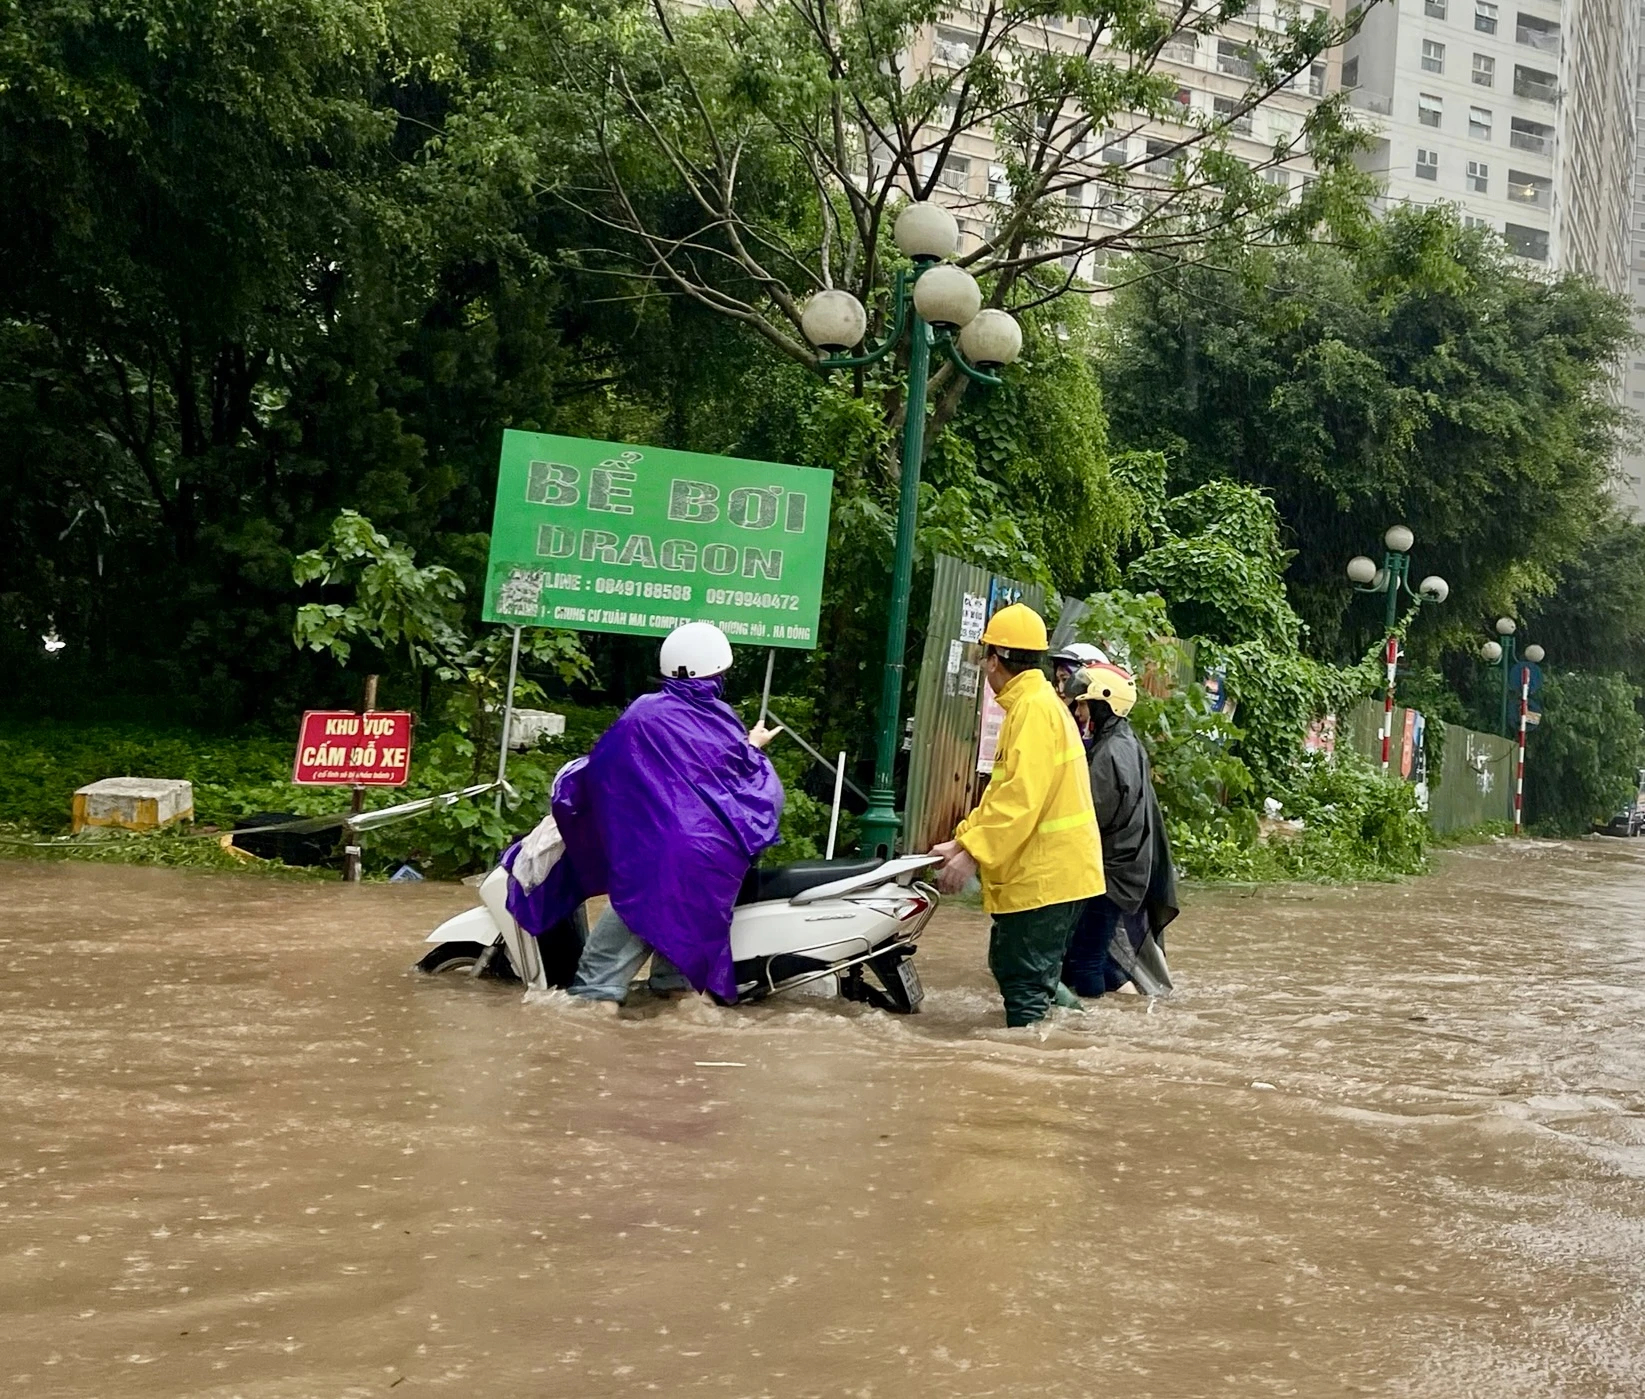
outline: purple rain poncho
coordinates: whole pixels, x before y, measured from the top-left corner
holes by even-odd
[[[742,721],[720,697],[722,681],[715,679],[665,679],[662,691],[636,699],[585,757],[567,766],[555,781],[551,809],[566,848],[540,887],[526,893],[510,880],[507,907],[524,930],[540,937],[589,897],[607,892],[617,913],[636,936],[669,959],[696,989],[735,999],[729,928],[740,884],[758,855],[776,842],[785,793],[769,759],[749,742]],[[512,870],[517,846],[506,852],[503,863]]]

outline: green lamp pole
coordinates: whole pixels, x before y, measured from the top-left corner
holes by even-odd
[[[1394,635],[1402,590],[1419,604],[1426,602],[1443,603],[1448,596],[1449,584],[1439,575],[1426,576],[1414,590],[1409,584],[1410,564],[1409,553],[1415,538],[1407,526],[1399,524],[1389,528],[1384,534],[1385,556],[1381,568],[1368,556],[1356,556],[1349,561],[1346,572],[1357,591],[1386,594],[1385,623],[1387,681],[1385,690],[1383,719],[1380,737],[1382,771],[1387,774],[1390,764],[1395,682],[1399,646]]]
[[[1514,737],[1517,726],[1511,722],[1510,698],[1519,662],[1516,640],[1517,624],[1514,619],[1505,616],[1497,619],[1495,626],[1498,639],[1486,641],[1481,648],[1481,657],[1488,664],[1501,670],[1501,692],[1500,729],[1508,737]],[[1545,648],[1532,643],[1524,649],[1524,660],[1539,665],[1545,657]]]
[[[877,722],[875,766],[867,810],[860,821],[864,854],[891,857],[901,820],[896,810],[895,771],[917,517],[931,351],[940,345],[960,371],[976,382],[996,387],[1001,381],[983,369],[1012,363],[1021,351],[1021,331],[1014,318],[1000,310],[981,310],[981,291],[971,274],[947,261],[958,248],[959,229],[953,216],[938,204],[918,202],[907,205],[895,220],[894,237],[901,251],[915,263],[912,272],[899,272],[894,289],[893,325],[884,342],[857,355],[842,353],[862,342],[867,330],[867,312],[851,293],[830,288],[813,296],[801,313],[801,327],[808,340],[825,354],[818,364],[823,371],[867,366],[887,358],[909,336],[907,388],[901,450],[901,472],[886,649]]]

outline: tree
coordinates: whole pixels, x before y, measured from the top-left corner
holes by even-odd
[[[990,304],[1020,311],[1053,301],[1079,285],[1079,268],[1124,252],[1147,252],[1172,264],[1196,262],[1222,243],[1306,238],[1323,220],[1356,218],[1367,186],[1349,158],[1360,143],[1340,96],[1311,107],[1253,161],[1232,155],[1228,139],[1359,24],[1294,10],[1281,29],[1262,29],[1246,0],[1218,5],[992,0],[950,6],[926,0],[765,0],[690,14],[671,0],[587,0],[534,15],[545,82],[496,94],[517,130],[575,130],[581,147],[567,163],[538,162],[542,187],[607,235],[582,258],[637,295],[677,295],[735,321],[790,361],[815,369],[818,356],[799,332],[800,309],[812,290],[838,285],[881,310],[897,257],[886,238],[900,197],[935,198],[981,141],[994,151],[1002,177],[946,196],[982,230],[959,260],[988,283]],[[1246,80],[1240,100],[1210,113],[1185,106],[1178,78],[1160,63],[1167,48],[1231,33],[1223,69]],[[937,374],[936,425],[951,418],[968,382],[947,366]],[[1294,199],[1267,176],[1307,160],[1314,173]],[[937,22],[952,26],[926,60]],[[1154,137],[1135,150],[1126,142],[1146,132]]]
[[[1350,555],[1379,551],[1382,531],[1401,519],[1416,533],[1418,569],[1444,574],[1453,590],[1443,608],[1425,609],[1414,635],[1420,657],[1434,658],[1445,643],[1472,644],[1481,622],[1548,594],[1610,511],[1605,486],[1625,417],[1610,398],[1611,369],[1631,337],[1623,301],[1577,277],[1537,278],[1522,273],[1491,234],[1461,227],[1452,209],[1394,209],[1352,246],[1249,250],[1217,267],[1167,268],[1120,291],[1109,322],[1103,373],[1113,435],[1121,446],[1165,451],[1176,490],[1226,478],[1270,492],[1296,554],[1287,575],[1313,651],[1345,658],[1359,653],[1381,629],[1380,608],[1354,597],[1341,574]]]
[[[1579,834],[1613,814],[1635,791],[1637,770],[1645,763],[1645,732],[1636,708],[1640,695],[1637,687],[1616,673],[1559,672],[1547,675],[1543,688],[1543,721],[1529,738],[1525,791],[1527,820],[1535,827],[1552,834]]]
[[[492,61],[488,8],[453,0],[416,0],[387,9],[350,0],[116,3],[51,1],[9,10],[0,54],[0,178],[9,196],[0,228],[0,586],[7,648],[53,621],[68,643],[66,681],[119,672],[127,690],[169,691],[196,713],[233,718],[296,699],[295,689],[325,682],[291,663],[292,560],[345,504],[366,511],[396,534],[458,554],[489,513],[488,475],[502,424],[552,419],[564,358],[552,320],[559,284],[536,280],[529,211],[499,174],[444,160],[439,137],[468,84]]]

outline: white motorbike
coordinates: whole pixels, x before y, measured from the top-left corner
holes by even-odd
[[[928,854],[895,858],[816,860],[751,870],[741,888],[732,919],[731,942],[739,1002],[757,1000],[807,984],[830,982],[836,994],[895,1013],[914,1013],[925,994],[912,960],[918,939],[940,903],[936,889],[914,877],[940,860]],[[539,939],[523,932],[506,908],[508,873],[498,866],[479,885],[481,905],[445,921],[425,940],[433,946],[416,967],[428,973],[458,973],[518,980],[533,990],[568,986],[573,976],[586,931],[582,910]],[[863,975],[871,971],[878,986]]]

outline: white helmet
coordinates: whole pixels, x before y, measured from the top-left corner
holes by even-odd
[[[1099,647],[1086,643],[1074,642],[1053,653],[1051,657],[1053,661],[1067,662],[1078,666],[1109,663],[1109,658]]]
[[[729,670],[733,662],[731,645],[722,631],[710,622],[690,622],[677,627],[663,641],[660,652],[660,671],[665,678],[699,678],[717,676]]]

